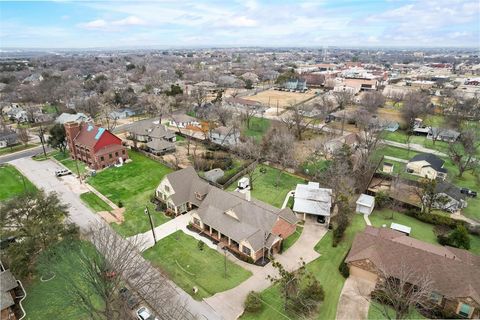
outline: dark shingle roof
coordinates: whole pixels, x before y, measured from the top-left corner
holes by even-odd
[[[442,168],[445,161],[433,154],[427,153],[422,153],[418,154],[412,158],[411,158],[409,162],[422,161],[427,161],[431,166],[434,169],[441,172],[446,172],[446,169]]]
[[[467,197],[465,195],[461,193],[459,188],[452,184],[445,182],[437,183],[435,192],[438,193],[444,193],[457,200],[463,200]]]

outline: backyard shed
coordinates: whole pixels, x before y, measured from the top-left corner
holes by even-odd
[[[361,194],[359,198],[356,203],[356,211],[357,213],[370,215],[374,208],[375,202],[375,198],[372,196],[364,194]]]

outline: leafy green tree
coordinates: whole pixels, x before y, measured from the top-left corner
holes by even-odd
[[[245,88],[248,89],[253,89],[253,84],[252,80],[248,79],[246,79],[245,82]]]
[[[244,305],[245,311],[252,313],[256,313],[260,311],[262,307],[262,301],[258,298],[258,294],[256,292],[252,291],[247,295],[246,301],[245,299]]]
[[[175,96],[181,94],[183,94],[183,92],[182,88],[178,85],[176,85],[172,84],[169,91],[167,91],[164,93],[168,96]]]
[[[449,235],[449,244],[456,247],[461,248],[463,248],[467,250],[470,249],[470,240],[467,229],[462,225],[458,225],[456,229]]]
[[[49,131],[50,136],[49,137],[47,141],[47,144],[53,148],[58,149],[60,152],[65,153],[67,145],[65,129],[63,125],[61,124],[55,124]]]
[[[6,257],[14,271],[18,276],[25,276],[32,271],[32,266],[35,261],[38,254],[45,250],[50,246],[68,235],[77,233],[74,226],[65,224],[65,219],[67,215],[67,206],[61,203],[57,195],[54,193],[47,194],[42,191],[34,193],[26,193],[12,199],[0,206],[0,231],[3,236],[13,236],[17,241],[9,246],[7,250]]]

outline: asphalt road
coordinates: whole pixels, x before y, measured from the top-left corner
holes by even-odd
[[[23,158],[27,157],[31,157],[36,154],[44,152],[43,151],[42,146],[39,146],[32,148],[6,155],[0,156],[0,164],[6,163],[12,161]],[[52,151],[51,147],[45,146],[46,150],[46,152]]]

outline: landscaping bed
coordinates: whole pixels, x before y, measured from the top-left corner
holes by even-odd
[[[180,231],[178,231],[173,234],[161,240],[153,247],[144,252],[143,256],[163,271],[179,286],[193,297],[198,300],[211,296],[216,293],[224,291],[235,287],[250,277],[251,273],[227,259],[227,278],[224,277],[224,256],[220,253],[212,249],[205,245],[202,251],[198,248],[198,240]],[[193,286],[199,290],[195,295],[193,292]]]

